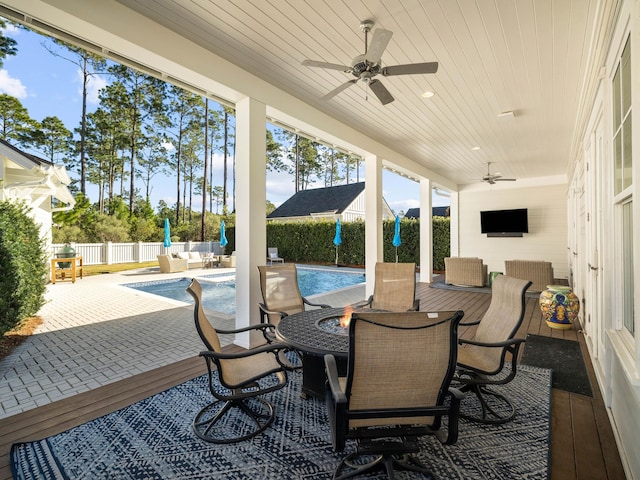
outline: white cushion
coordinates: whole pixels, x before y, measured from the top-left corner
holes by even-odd
[[[178,252],[178,257],[184,259],[189,259],[189,252]]]
[[[189,257],[187,258],[194,260],[200,260],[201,258],[200,253],[198,252],[189,252]]]

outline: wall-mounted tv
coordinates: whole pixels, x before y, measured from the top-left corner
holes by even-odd
[[[480,211],[481,219],[481,233],[485,234],[489,237],[512,237],[516,236],[521,237],[523,233],[528,233],[528,215],[526,207],[520,209]]]

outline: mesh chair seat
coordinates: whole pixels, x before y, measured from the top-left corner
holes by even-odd
[[[264,332],[273,326],[266,324],[256,325],[234,330],[223,330],[214,328],[207,318],[202,305],[202,289],[200,283],[194,279],[186,290],[195,300],[194,318],[197,331],[207,350],[200,353],[207,363],[209,390],[216,400],[200,410],[193,422],[193,429],[198,437],[208,442],[221,444],[239,442],[250,438],[265,430],[275,419],[275,411],[274,406],[261,396],[284,387],[288,379],[287,374],[288,366],[281,361],[281,353],[285,350],[283,345],[274,343],[237,353],[223,353],[218,334],[232,334],[254,330],[258,330]]]
[[[389,479],[393,477],[395,468],[403,468],[429,474],[428,469],[409,454],[419,452],[418,437],[433,434],[444,444],[456,443],[458,432],[457,425],[459,402],[462,394],[449,386],[455,369],[457,330],[463,312],[357,312],[352,315],[349,331],[349,359],[346,377],[339,377],[335,358],[331,355],[325,355],[328,384],[326,399],[334,451],[344,451],[347,439],[356,440],[356,449],[342,460],[335,471],[334,479],[345,479],[379,468],[385,469]],[[443,415],[448,417],[446,433],[441,428]],[[372,461],[363,461],[371,455],[375,457]]]
[[[461,413],[464,418],[485,423],[500,424],[515,419],[516,409],[510,399],[488,386],[507,384],[514,378],[517,372],[517,356],[524,339],[515,338],[524,318],[525,308],[525,292],[532,282],[502,275],[498,275],[492,286],[492,297],[490,305],[480,321],[462,325],[477,325],[473,339],[459,339],[460,346],[458,350],[457,369],[455,381],[461,383],[461,392],[471,392],[476,396],[480,406],[480,415]]]

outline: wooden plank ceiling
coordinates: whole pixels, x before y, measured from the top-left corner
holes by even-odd
[[[582,100],[594,83],[584,81],[601,67],[601,48],[592,41],[605,0],[169,0],[117,0],[124,5],[161,24],[389,146],[458,184],[478,183],[487,170],[486,162],[495,162],[492,168],[507,177],[528,178],[569,173],[568,162],[578,147],[574,138],[584,119]],[[354,57],[365,52],[364,35],[359,26],[362,20],[372,19],[377,27],[394,32],[382,59],[384,65],[439,61],[437,74],[379,77],[396,100],[383,107],[361,81],[326,102],[320,97],[354,77],[345,72],[301,66],[304,59],[349,65]],[[499,113],[513,111],[513,119],[499,119]],[[422,98],[424,91],[434,91],[433,98]]]

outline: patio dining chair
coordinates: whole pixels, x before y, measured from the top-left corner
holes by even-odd
[[[195,299],[194,318],[197,331],[206,348],[200,355],[206,360],[209,390],[216,400],[199,411],[192,424],[195,434],[204,441],[219,444],[233,443],[246,440],[264,431],[275,419],[275,410],[272,404],[262,397],[266,394],[284,387],[288,380],[287,372],[289,368],[280,362],[280,354],[284,349],[284,345],[272,343],[237,353],[226,353],[222,351],[218,334],[233,334],[254,330],[265,330],[270,327],[267,323],[233,330],[223,330],[214,328],[209,321],[202,306],[202,286],[194,278],[186,290]]]
[[[357,308],[368,307],[373,309],[391,311],[415,311],[419,310],[419,299],[415,299],[416,285],[416,267],[415,263],[391,263],[377,262],[375,266],[375,278],[374,291],[367,301],[353,305]]]
[[[460,325],[477,325],[472,339],[459,338],[457,368],[455,382],[459,382],[461,391],[474,393],[479,403],[479,413],[465,411],[463,403],[462,417],[483,423],[498,424],[509,422],[516,416],[516,408],[507,396],[488,386],[502,385],[507,384],[515,378],[517,371],[517,359],[519,350],[526,339],[515,337],[524,319],[525,307],[525,292],[532,282],[499,274],[493,281],[491,303],[480,321],[465,323]]]
[[[330,305],[311,302],[300,294],[297,276],[297,267],[292,263],[279,265],[258,266],[260,277],[260,284],[263,302],[259,303],[261,322],[277,325],[284,316],[304,311],[306,306],[320,308],[330,308]]]
[[[464,312],[357,312],[352,315],[349,330],[349,358],[346,377],[339,377],[336,360],[333,355],[324,355],[328,384],[326,399],[334,452],[343,452],[347,439],[355,440],[355,449],[338,464],[333,479],[344,479],[382,468],[390,479],[394,478],[395,467],[429,474],[429,469],[414,455],[420,451],[419,437],[433,434],[440,442],[448,445],[456,442],[458,434],[458,413],[462,393],[449,386],[455,370],[457,344],[457,329]],[[447,428],[441,430],[441,417],[447,417]]]

